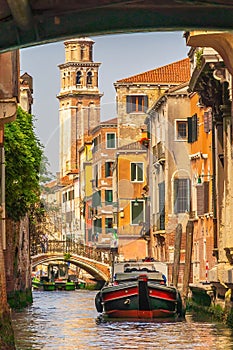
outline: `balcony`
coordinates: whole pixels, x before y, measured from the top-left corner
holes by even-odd
[[[165,145],[163,141],[159,141],[153,148],[153,164],[160,163],[158,164],[162,164],[161,165],[165,163]]]
[[[163,210],[162,212],[156,213],[158,214],[153,214],[153,230],[154,232],[163,231],[165,230],[165,214]]]

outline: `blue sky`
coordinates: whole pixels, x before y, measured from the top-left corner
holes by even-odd
[[[101,119],[104,120],[110,119],[116,116],[115,94],[115,90],[113,85],[115,81],[165,65],[187,57],[187,54],[190,48],[186,46],[185,40],[183,37],[183,32],[154,32],[149,33],[137,33],[91,37],[95,42],[93,54],[93,58],[95,62],[101,62],[99,73],[99,89],[104,95],[101,101]],[[36,119],[35,124],[37,134],[45,148],[45,154],[48,158],[50,165],[50,170],[55,174],[59,169],[59,125],[58,102],[56,97],[59,92],[60,86],[60,80],[58,64],[63,63],[65,58],[64,45],[62,41],[56,43],[43,45],[21,50],[21,69],[20,74],[26,72],[33,77],[33,95],[34,99],[33,110]]]

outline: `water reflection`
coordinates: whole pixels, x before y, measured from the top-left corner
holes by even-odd
[[[144,350],[157,349],[164,350],[174,349],[217,350],[227,350],[233,349],[233,338],[231,330],[223,325],[214,323],[194,321],[191,316],[187,315],[186,320],[181,322],[108,322],[97,325],[95,321],[97,314],[94,307],[94,299],[96,292],[79,290],[71,292],[34,292],[34,301],[33,305],[22,312],[13,313],[13,322],[18,350],[40,349],[50,349],[55,350],[62,349],[67,350],[106,349],[135,349]]]

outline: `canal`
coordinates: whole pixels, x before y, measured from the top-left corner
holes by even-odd
[[[216,350],[220,349],[224,350],[233,349],[233,332],[228,328],[221,324],[213,322],[205,322],[192,319],[191,315],[187,315],[185,321],[179,322],[112,322],[96,324],[97,313],[94,306],[95,291],[77,290],[70,292],[33,292],[34,302],[32,306],[27,308],[21,312],[13,312],[12,316],[13,320],[13,326],[15,331],[16,347],[19,350],[41,349],[57,350],[61,349],[68,350],[82,350],[91,349],[100,350],[131,349],[148,350],[152,349],[167,350],[171,349],[176,350],[181,349],[210,350]]]

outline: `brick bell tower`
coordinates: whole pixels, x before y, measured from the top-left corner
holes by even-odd
[[[60,138],[60,148],[59,152],[60,162],[60,176],[63,177],[71,171],[78,168],[78,149],[84,145],[85,140],[90,133],[90,131],[100,123],[100,102],[102,95],[99,91],[98,84],[98,71],[101,63],[93,62],[93,49],[94,41],[87,37],[83,38],[71,39],[64,42],[65,50],[65,63],[59,65],[60,73],[60,92],[57,97],[59,101],[59,116]]]

